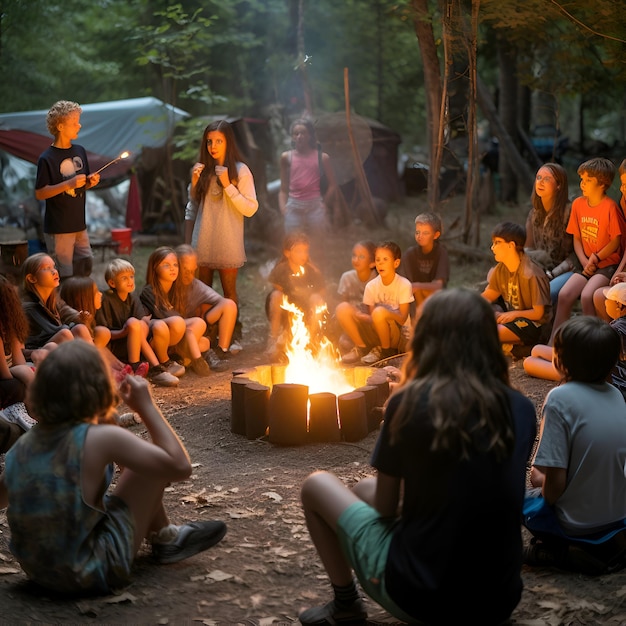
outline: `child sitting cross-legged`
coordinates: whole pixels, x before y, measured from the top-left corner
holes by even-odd
[[[499,336],[502,343],[511,344],[536,345],[547,333],[548,325],[552,318],[549,282],[542,268],[523,252],[526,234],[524,226],[510,222],[504,222],[497,225],[492,232],[492,243],[491,248],[497,264],[489,274],[487,286],[481,295],[494,305]]]
[[[0,508],[6,508],[11,535],[10,549],[30,580],[50,590],[66,593],[106,594],[129,583],[133,561],[145,538],[152,543],[152,554],[159,563],[174,563],[205,550],[219,542],[227,530],[222,521],[199,521],[176,526],[170,524],[162,502],[164,490],[169,483],[184,480],[190,476],[192,469],[187,450],[153,401],[147,380],[128,374],[116,393],[106,364],[96,347],[80,340],[62,344],[42,362],[29,389],[28,403],[39,422],[16,442],[6,455],[4,472],[0,479]],[[145,440],[116,425],[111,417],[118,395],[129,407],[140,415],[150,439]],[[113,476],[114,463],[121,468],[112,493],[106,493]]]
[[[266,299],[266,312],[270,325],[270,333],[266,349],[271,358],[284,361],[284,347],[290,331],[286,326],[288,318],[285,311],[282,307],[283,297],[302,312],[312,339],[318,334],[321,315],[320,310],[326,306],[325,291],[325,280],[319,269],[310,260],[310,241],[308,236],[300,231],[287,234],[283,242],[282,256],[271,271],[268,278],[272,288]]]
[[[369,366],[379,361],[396,355],[403,340],[409,333],[409,313],[410,303],[414,301],[411,282],[397,273],[401,260],[401,250],[395,242],[388,241],[377,244],[375,260],[378,276],[366,284],[362,301],[368,308],[367,312],[359,313],[339,320],[343,330],[354,343],[355,348],[342,357],[342,362],[348,364],[360,362]],[[368,345],[361,326],[374,329],[377,340],[377,345]]]
[[[110,288],[102,294],[102,303],[96,314],[97,323],[108,328],[111,335],[110,350],[121,361],[130,365],[135,373],[141,367],[141,357],[145,358],[149,365],[146,377],[155,385],[170,387],[179,385],[179,378],[165,370],[169,363],[168,350],[169,336],[157,328],[153,329],[152,341],[155,346],[154,350],[148,339],[149,333],[149,316],[135,291],[135,269],[127,259],[115,258],[106,265],[104,278]],[[164,361],[160,362],[156,352],[162,355]],[[160,323],[165,327],[165,322]]]

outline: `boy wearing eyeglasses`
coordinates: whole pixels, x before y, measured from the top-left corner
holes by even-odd
[[[523,252],[526,238],[525,227],[512,222],[504,222],[497,225],[492,232],[492,243],[491,248],[498,265],[489,273],[487,286],[481,295],[494,305],[499,336],[502,343],[532,346],[538,343],[545,334],[552,317],[549,281],[541,267]]]

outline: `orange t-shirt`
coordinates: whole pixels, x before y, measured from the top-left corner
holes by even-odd
[[[619,208],[612,198],[605,196],[599,204],[594,207],[590,207],[585,197],[578,197],[573,201],[571,213],[566,232],[581,240],[586,257],[601,250],[616,237],[622,235],[621,224],[619,214]],[[622,247],[623,241],[617,250],[598,264],[600,268],[619,264],[622,257]]]

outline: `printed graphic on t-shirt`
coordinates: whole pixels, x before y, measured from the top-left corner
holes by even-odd
[[[60,172],[64,180],[66,180],[73,177],[84,168],[84,164],[80,156],[76,155],[71,158],[64,159],[61,163],[60,168]],[[77,197],[84,193],[84,187],[80,187],[82,188],[66,190],[68,191],[64,192],[73,197]]]
[[[521,310],[520,301],[519,284],[517,280],[509,279],[507,287],[507,295],[506,299],[507,309],[510,311]]]
[[[593,217],[583,216],[581,218],[581,228],[580,230],[582,239],[590,243],[595,243],[598,239],[598,234],[599,224],[597,219]]]

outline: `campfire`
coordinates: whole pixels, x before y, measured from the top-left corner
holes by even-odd
[[[231,382],[231,431],[251,439],[267,436],[270,442],[285,445],[293,445],[325,441],[358,441],[379,426],[382,406],[389,395],[389,384],[385,372],[373,367],[342,368],[337,350],[323,334],[320,322],[317,337],[311,337],[301,310],[284,299],[281,307],[289,313],[291,338],[285,347],[288,363],[262,365],[235,375]],[[316,318],[322,320],[324,311],[316,310]]]

